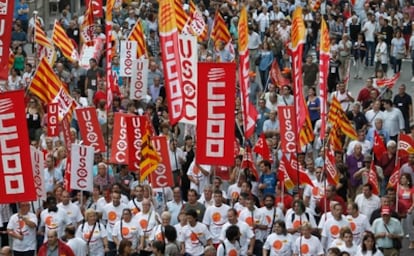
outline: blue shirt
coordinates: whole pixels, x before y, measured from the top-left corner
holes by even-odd
[[[269,194],[274,195],[277,181],[276,173],[274,172],[269,173],[271,174],[265,174],[263,173],[260,177],[260,183],[267,185],[266,186],[266,188],[262,191],[264,196]]]

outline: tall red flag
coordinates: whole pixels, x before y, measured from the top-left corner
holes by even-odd
[[[376,171],[376,167],[373,160],[372,160],[369,172],[368,183],[371,184],[372,188],[372,192],[376,195],[380,194],[379,193],[379,187],[377,175]]]
[[[324,18],[322,18],[321,23],[321,30],[320,47],[319,72],[320,96],[321,106],[320,110],[321,122],[320,138],[323,139],[325,135],[326,128],[327,108],[327,96],[328,98],[327,89],[327,81],[329,68],[330,54],[330,40],[328,28]]]
[[[0,35],[0,39],[2,50],[0,61],[0,79],[5,81],[8,79],[9,71],[8,64],[9,60],[8,56],[9,56],[11,41],[12,27],[11,25],[13,21],[14,5],[14,1],[11,0],[7,1],[2,1],[0,4],[0,11],[1,9],[0,18],[0,22],[2,29]]]
[[[259,179],[259,175],[256,168],[253,158],[252,152],[250,147],[251,146],[247,145],[244,152],[242,161],[241,166],[244,170],[244,168],[249,168],[252,173],[256,178],[257,179]]]
[[[336,186],[339,182],[339,174],[336,168],[335,163],[335,158],[333,148],[330,148],[326,153],[326,162],[325,160],[326,166],[326,172],[327,181],[331,184],[335,185]]]
[[[401,168],[400,160],[398,160],[396,165],[395,166],[391,176],[390,177],[389,181],[387,185],[387,188],[393,187],[391,188],[396,188],[399,182],[400,176],[400,166]]]
[[[271,152],[267,143],[266,136],[262,133],[256,143],[256,144],[253,149],[254,152],[260,155],[266,160],[272,161],[272,157]]]
[[[410,135],[405,134],[401,134],[399,135],[398,146],[398,152],[399,156],[405,156],[411,153],[414,153],[414,141]]]
[[[277,60],[274,60],[271,67],[270,73],[270,77],[273,83],[279,87],[281,87],[285,85],[290,85],[290,80],[283,76],[281,71]]]
[[[314,186],[313,182],[303,168],[298,162],[296,158],[293,154],[291,154],[291,158],[289,162],[284,154],[282,157],[283,161],[284,161],[286,170],[288,175],[292,180],[295,184],[300,184],[298,185],[307,184]]]
[[[286,189],[289,190],[293,189],[295,185],[290,177],[287,172],[286,165],[285,161],[287,161],[286,157],[282,157],[281,161],[280,162],[277,175],[278,175],[278,180],[282,182]]]
[[[376,159],[380,159],[384,152],[386,152],[386,148],[382,139],[377,132],[378,131],[374,131],[374,140],[373,151]]]
[[[109,110],[112,108],[113,94],[114,88],[114,79],[112,73],[112,43],[111,39],[112,31],[112,12],[115,2],[115,0],[108,0],[106,4],[106,23],[105,27],[106,31],[106,80],[107,88],[106,95],[107,93],[106,105],[106,109]],[[89,1],[93,1],[95,0],[91,0]]]

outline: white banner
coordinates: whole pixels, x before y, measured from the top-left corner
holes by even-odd
[[[133,61],[133,67],[134,67],[132,71],[130,87],[130,94],[129,98],[132,100],[145,100],[148,93],[147,94],[148,82],[148,66],[149,62],[148,59],[142,58]]]
[[[93,45],[91,47],[87,44],[83,44],[81,51],[80,58],[80,66],[86,69],[90,68],[89,60],[92,58],[96,59],[99,63],[100,56],[101,57],[104,44],[103,40],[99,38],[95,38],[93,41]]]
[[[42,151],[32,146],[30,146],[31,163],[32,163],[33,174],[35,185],[36,194],[38,199],[42,200],[46,200],[46,193],[44,179],[43,171],[44,169],[44,156]]]
[[[92,173],[94,154],[94,147],[76,144],[72,144],[71,154],[72,152],[71,161],[71,174],[70,187],[75,190],[88,191],[93,192],[93,171]]]
[[[188,124],[196,125],[196,120],[197,112],[196,108],[197,104],[197,98],[198,70],[197,61],[198,63],[197,48],[197,37],[190,35],[179,35],[179,47],[180,57],[182,72],[182,76],[184,99],[184,113],[183,118],[179,121]]]
[[[133,64],[137,54],[137,42],[133,41],[120,41],[120,76],[125,77],[130,77],[132,76],[133,68]]]
[[[73,102],[73,98],[69,95],[66,92],[62,87],[59,92],[52,101],[52,103],[57,103],[58,105],[58,114],[59,120],[62,120],[64,117],[70,110],[72,106]]]

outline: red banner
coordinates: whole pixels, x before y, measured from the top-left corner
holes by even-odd
[[[43,153],[41,150],[37,149],[33,146],[30,146],[31,160],[31,162],[33,170],[33,175],[35,187],[37,198],[42,200],[46,200],[46,191],[45,187],[43,171],[44,169],[44,164]]]
[[[37,197],[34,182],[32,165],[29,159],[31,159],[29,139],[27,126],[25,125],[26,121],[24,98],[24,91],[13,91],[0,94],[0,155],[1,159],[0,164],[0,185],[0,203],[14,203],[24,201],[34,201]]]
[[[0,48],[1,52],[0,65],[0,80],[7,81],[9,73],[8,63],[9,59],[8,58],[10,50],[9,46],[11,45],[11,39],[12,27],[11,25],[13,20],[14,6],[14,0],[2,0],[0,4]]]
[[[409,154],[414,153],[414,141],[410,135],[404,134],[400,134],[399,137],[397,149],[398,149],[398,155],[401,156],[406,156]],[[375,144],[374,147],[376,146]]]
[[[375,167],[374,161],[372,161],[370,167],[368,181],[368,183],[372,185],[372,193],[376,195],[379,195],[380,190],[379,186],[378,181],[376,170],[376,165]]]
[[[234,164],[234,146],[233,142],[235,139],[235,121],[235,83],[236,65],[233,63],[198,63],[199,75],[199,81],[197,102],[199,106],[204,106],[197,109],[197,133],[196,164],[209,164],[214,165],[218,163],[225,166],[230,166]]]
[[[337,170],[335,164],[335,160],[334,151],[331,147],[326,153],[326,172],[327,176],[326,176],[329,183],[334,185],[336,186],[339,182],[339,174]]]
[[[140,116],[135,115],[133,116],[129,116],[126,118],[127,134],[128,154],[128,161],[129,169],[135,171],[140,171],[139,165],[141,161],[141,154],[142,136],[141,127],[145,120],[142,120],[146,117]]]
[[[376,159],[380,159],[382,156],[387,150],[383,140],[379,135],[377,131],[374,131],[374,139],[373,152]],[[401,136],[400,138],[399,145],[401,145]]]
[[[183,91],[182,74],[179,48],[178,35],[174,6],[173,0],[161,0],[159,3],[159,31],[162,54],[162,60],[165,79],[165,85],[167,96],[170,124],[174,125],[180,121],[184,114],[184,100]]]
[[[71,180],[71,155],[69,154],[66,160],[65,170],[64,177],[63,185],[65,190],[70,192],[72,190],[70,182]],[[71,151],[71,147],[70,145],[70,149]],[[68,149],[69,151],[69,146]]]
[[[327,90],[328,86],[327,85],[327,81],[329,68],[330,52],[330,43],[329,32],[325,21],[322,17],[321,25],[321,29],[320,52],[319,69],[320,99],[321,103],[320,106],[321,126],[320,133],[320,137],[323,141],[325,134],[326,129],[327,107],[327,96],[328,98]]]
[[[375,84],[377,88],[382,88],[389,87],[387,88],[392,89],[394,85],[395,85],[398,80],[400,76],[400,71],[393,76],[394,77],[389,78],[377,79]]]
[[[47,106],[47,132],[48,136],[54,137],[59,135],[58,116],[59,112],[58,111],[58,103],[49,103]]]
[[[112,141],[111,156],[110,161],[111,163],[122,164],[128,165],[128,149],[127,126],[127,120],[128,114],[118,112],[114,114],[114,119],[113,136]]]
[[[71,137],[71,133],[70,128],[71,130],[70,124],[70,120],[71,115],[67,114],[66,115],[62,120],[61,123],[63,135],[64,142],[66,146],[66,148],[68,152],[68,156],[70,155],[71,151],[71,146],[72,142]]]
[[[89,6],[89,1],[92,1],[92,12],[94,17],[98,18],[102,18],[103,16],[102,0],[85,0],[85,6]]]
[[[285,85],[290,85],[290,80],[283,76],[281,71],[277,60],[274,60],[271,67],[270,72],[270,77],[273,83],[279,87],[281,87]]]
[[[272,155],[266,140],[266,137],[263,132],[258,139],[255,146],[254,145],[253,151],[258,154],[262,156],[263,159],[268,160],[272,162]]]
[[[280,128],[281,142],[281,146],[282,152],[289,153],[295,153],[296,151],[297,145],[298,143],[296,131],[294,119],[295,115],[294,107],[292,106],[279,106],[278,108]]]
[[[169,147],[166,136],[157,136],[152,138],[153,144],[161,159],[161,161],[158,165],[156,170],[150,174],[150,178],[151,184],[153,188],[158,188],[169,187],[173,186],[173,182],[172,169],[170,164],[169,153]]]
[[[78,120],[79,128],[84,145],[89,146],[93,146],[96,152],[105,152],[105,145],[104,140],[99,123],[95,107],[87,107],[85,108],[77,108],[76,111],[77,118]]]

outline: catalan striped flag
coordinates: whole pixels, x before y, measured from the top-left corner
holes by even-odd
[[[148,175],[149,175],[157,169],[158,165],[161,161],[160,157],[152,144],[151,137],[151,129],[149,120],[147,116],[141,120],[145,120],[142,125],[140,129],[141,129],[142,139],[141,152],[140,173],[140,182],[144,181]]]
[[[128,37],[128,41],[136,41],[137,43],[137,58],[140,58],[147,55],[147,52],[143,29],[141,20],[139,20],[135,25],[131,31]]]
[[[14,52],[10,49],[9,53],[8,64],[8,69],[11,69],[12,68],[14,64],[15,56]]]
[[[334,126],[336,123],[338,126],[345,135],[351,139],[356,140],[358,136],[356,131],[354,127],[353,127],[341,106],[340,102],[339,102],[335,96],[334,96],[331,102],[330,108],[328,114],[328,121]]]
[[[65,31],[58,21],[56,20],[55,19],[54,27],[52,35],[52,42],[59,48],[62,53],[68,60],[72,62],[79,59],[79,55],[74,44],[73,44],[72,40],[70,40]]]
[[[85,42],[89,42],[93,41],[94,37],[94,28],[93,3],[95,1],[89,1],[89,4],[87,8],[84,16],[84,20],[82,24],[81,25],[81,37],[84,43]]]
[[[39,19],[36,19],[35,23],[34,40],[35,43],[48,48],[53,48],[53,46],[47,36],[44,30],[42,29],[41,24]]]
[[[225,21],[221,15],[217,10],[213,24],[214,22],[211,34],[211,37],[215,45],[218,41],[224,41],[226,44],[230,42],[232,38],[230,33],[225,22]]]
[[[29,88],[29,91],[40,99],[44,103],[48,103],[52,101],[55,95],[57,95],[62,86],[62,82],[60,80],[56,75],[53,70],[46,58],[42,58],[40,62],[36,72],[33,77],[32,81]]]
[[[328,139],[329,142],[334,151],[341,151],[343,150],[342,136],[341,130],[338,123],[334,123],[332,127],[329,132]]]
[[[314,139],[314,135],[310,118],[308,110],[307,109],[303,112],[307,112],[305,113],[306,115],[305,122],[302,127],[299,134],[299,138],[300,146],[302,147],[307,145],[313,141]]]
[[[175,17],[177,26],[178,32],[181,33],[186,24],[189,17],[187,13],[185,11],[181,0],[174,0]]]

